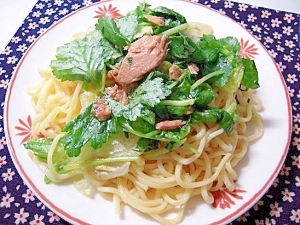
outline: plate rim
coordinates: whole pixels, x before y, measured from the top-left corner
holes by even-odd
[[[88,8],[103,4],[109,2],[122,2],[122,0],[103,0],[105,1],[96,2],[90,5],[85,6],[70,13],[50,25],[44,33],[40,34],[37,38],[24,53],[15,68],[10,77],[10,84],[5,95],[5,101],[3,112],[4,132],[7,142],[8,151],[19,174],[23,180],[30,188],[40,201],[68,222],[75,222],[81,224],[89,224],[76,217],[71,215],[55,205],[32,183],[28,175],[20,164],[17,156],[16,151],[12,151],[13,147],[12,140],[13,135],[10,135],[10,132],[8,128],[8,104],[11,95],[13,84],[17,78],[18,73],[27,56],[42,37],[46,35],[50,31],[70,17]],[[283,75],[274,58],[270,54],[264,45],[247,29],[226,14],[224,14],[217,10],[200,3],[194,2],[187,0],[168,0],[171,1],[181,1],[199,6],[219,14],[237,24],[253,38],[267,54],[276,68],[285,94],[285,102],[288,107],[287,112],[288,127],[287,138],[284,149],[281,154],[281,158],[277,164],[276,169],[261,188],[256,193],[256,194],[232,213],[218,221],[213,222],[212,224],[216,224],[233,221],[254,205],[268,190],[278,175],[283,165],[288,153],[291,142],[293,120],[291,100],[288,93],[286,82]],[[152,1],[148,0],[147,3]]]

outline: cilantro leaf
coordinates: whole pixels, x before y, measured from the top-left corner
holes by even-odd
[[[173,100],[175,102],[182,100],[189,100],[190,91],[192,83],[191,74],[187,71],[185,71],[185,76],[183,76],[182,80],[176,87],[170,95],[168,99],[171,100]],[[183,106],[173,105],[168,105],[167,108],[170,114],[175,116],[180,117],[184,116],[189,106],[187,105]]]

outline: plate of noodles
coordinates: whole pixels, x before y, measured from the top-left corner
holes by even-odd
[[[25,182],[44,204],[63,218],[73,224],[127,224],[226,224],[244,213],[260,199],[275,179],[283,163],[288,150],[291,131],[291,108],[286,87],[279,69],[262,44],[240,25],[220,12],[196,3],[180,0],[157,1],[151,0],[144,2],[115,0],[95,3],[74,12],[60,20],[43,33],[26,52],[16,68],[6,97],[5,110],[5,130],[10,153],[15,165]],[[21,101],[23,110],[18,109]]]

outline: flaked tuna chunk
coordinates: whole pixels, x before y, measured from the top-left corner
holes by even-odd
[[[118,74],[113,76],[116,82],[124,86],[137,82],[150,72],[159,66],[160,64],[165,58],[167,54],[168,41],[168,37],[165,35],[159,36],[161,35],[154,35],[152,36],[148,35],[139,39],[130,45],[128,49],[128,52],[121,64]]]
[[[180,76],[183,72],[183,70],[178,66],[173,64],[169,69],[169,75],[171,80],[173,80],[178,81]]]
[[[155,127],[158,130],[173,130],[181,127],[185,125],[186,123],[185,121],[181,120],[165,120],[167,121],[163,121],[156,124]]]
[[[117,101],[121,103],[122,105],[126,105],[130,102],[129,101],[127,94],[124,90],[120,89],[119,89],[117,84],[116,83],[113,87],[109,87],[105,88],[106,93],[112,98]]]
[[[98,100],[93,104],[92,112],[95,117],[99,119],[98,120],[102,122],[108,119],[111,115],[111,110],[107,104],[106,104],[104,99],[102,98]]]
[[[156,25],[157,25],[161,26],[165,24],[165,19],[166,18],[157,16],[149,15],[145,15],[144,17],[150,22]]]
[[[115,78],[118,74],[118,70],[114,70],[113,68],[113,70],[109,70],[107,73],[108,80],[109,79],[114,80]]]
[[[197,65],[193,63],[190,63],[187,65],[189,70],[191,74],[198,74],[199,70],[198,66]]]

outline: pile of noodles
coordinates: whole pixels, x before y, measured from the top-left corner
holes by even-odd
[[[75,177],[88,184],[87,188],[92,186],[96,192],[112,200],[116,212],[121,212],[122,203],[127,204],[139,211],[152,217],[162,224],[177,224],[182,220],[187,202],[194,196],[200,196],[206,203],[211,204],[215,201],[212,192],[225,188],[230,191],[234,190],[237,177],[235,167],[245,156],[251,142],[261,137],[263,133],[263,125],[258,112],[262,107],[262,102],[253,90],[243,91],[238,90],[232,94],[216,89],[217,97],[209,106],[220,108],[227,108],[234,99],[238,102],[236,112],[239,116],[232,132],[229,137],[217,123],[206,124],[200,123],[191,125],[191,130],[184,145],[171,152],[156,155],[148,152],[139,155],[140,160],[128,163],[128,172],[120,176],[106,179],[98,179],[96,172],[97,168],[91,167],[84,168],[64,174],[58,174],[53,165],[51,151],[48,156],[47,163],[40,162],[35,158],[36,162],[47,176],[54,182],[58,182]],[[62,82],[53,76],[50,69],[39,70],[43,77],[42,81],[27,92],[32,98],[36,114],[33,124],[33,137],[49,137],[54,138],[52,149],[53,152],[56,144],[62,135],[61,128],[78,115],[83,107],[80,95],[84,92],[80,81],[72,82],[67,81]],[[196,149],[198,153],[191,152],[190,148]]]

